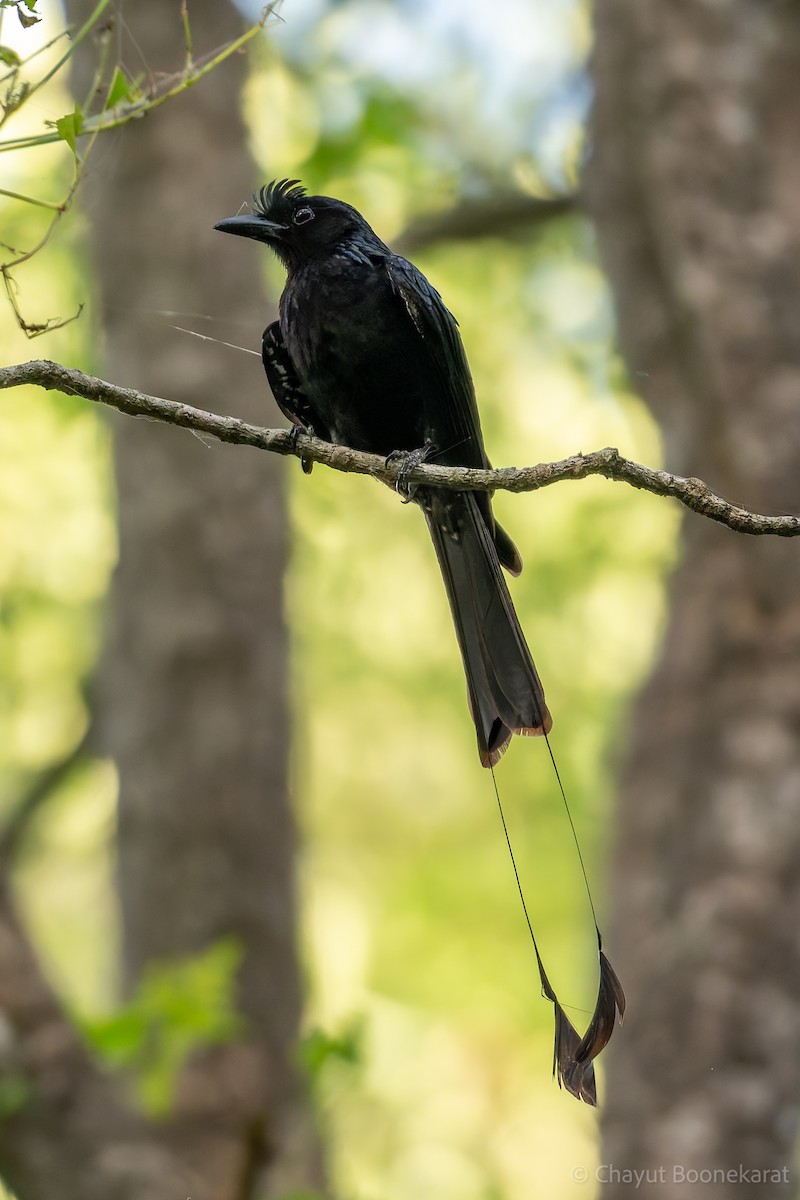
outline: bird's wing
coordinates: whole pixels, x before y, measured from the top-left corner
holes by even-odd
[[[436,461],[444,465],[489,466],[484,446],[472,379],[456,321],[444,304],[439,294],[415,266],[400,256],[392,255],[386,259],[386,269],[393,291],[401,301],[418,334],[425,344],[441,380],[445,405],[441,413],[436,414],[438,424],[443,426]]]
[[[307,397],[303,390],[285,345],[279,321],[275,321],[265,329],[262,338],[262,359],[270,388],[281,411],[288,417],[295,427],[313,433],[326,440],[331,440],[328,431],[322,428],[319,422],[315,422]],[[301,458],[302,470],[309,475],[314,464],[309,459]]]
[[[328,432],[320,428],[315,424],[307,396],[304,392],[285,345],[279,322],[275,321],[264,330],[262,341],[262,360],[269,384],[279,408],[294,424],[325,439],[330,440]]]
[[[487,469],[491,466],[484,446],[473,383],[456,320],[446,307],[439,294],[415,266],[400,256],[392,255],[386,259],[386,269],[392,288],[402,303],[417,333],[427,347],[441,381],[444,403],[433,415],[437,434],[433,439],[439,447],[434,461],[446,465],[460,465]],[[511,538],[493,518],[489,494],[479,493],[478,505],[495,544],[500,561],[514,576],[521,572],[522,560]]]

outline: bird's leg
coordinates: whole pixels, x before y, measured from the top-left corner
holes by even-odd
[[[426,440],[423,446],[411,451],[401,450],[392,451],[385,459],[387,465],[397,462],[401,464],[394,486],[397,493],[403,497],[403,503],[407,503],[413,500],[418,486],[408,484],[408,477],[415,468],[424,463],[434,454],[438,451],[438,446],[432,440]]]
[[[306,426],[297,420],[290,428],[289,431],[291,450],[293,454],[297,454],[297,441],[299,436],[304,433],[309,433],[313,432]],[[306,458],[300,458],[303,473],[310,474],[313,468],[313,461]]]

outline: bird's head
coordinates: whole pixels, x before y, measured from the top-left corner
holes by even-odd
[[[326,196],[309,196],[296,179],[271,182],[253,196],[254,205],[250,213],[226,219],[216,224],[215,229],[264,242],[271,247],[290,271],[308,262],[328,256],[339,247],[358,237],[373,239],[378,246],[382,245],[367,223],[356,210],[344,202]]]

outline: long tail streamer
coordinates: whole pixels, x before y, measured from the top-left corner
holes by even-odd
[[[535,955],[543,994],[554,1005],[555,1027],[553,1073],[561,1086],[576,1098],[592,1106],[597,1104],[596,1082],[593,1061],[610,1041],[618,1015],[621,1023],[625,1010],[625,996],[619,980],[602,948],[602,940],[583,858],[563,785],[549,741],[545,735],[546,742],[576,847],[596,933],[599,965],[599,986],[594,1010],[585,1034],[581,1037],[564,1010],[550,982],[541,957],[526,901],[502,805],[494,769],[490,767],[496,801],[522,907]]]

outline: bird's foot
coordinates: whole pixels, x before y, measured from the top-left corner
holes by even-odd
[[[400,462],[400,468],[394,486],[396,491],[403,499],[403,503],[407,503],[414,499],[418,485],[409,484],[408,477],[414,469],[427,461],[438,449],[437,445],[428,439],[423,446],[411,451],[401,450],[392,451],[385,459],[387,465]]]
[[[299,423],[295,423],[291,427],[289,431],[291,450],[293,454],[297,454],[297,443],[298,437],[302,434],[311,432],[307,427]],[[309,459],[301,457],[301,465],[304,473],[310,474],[313,468],[313,461]]]

